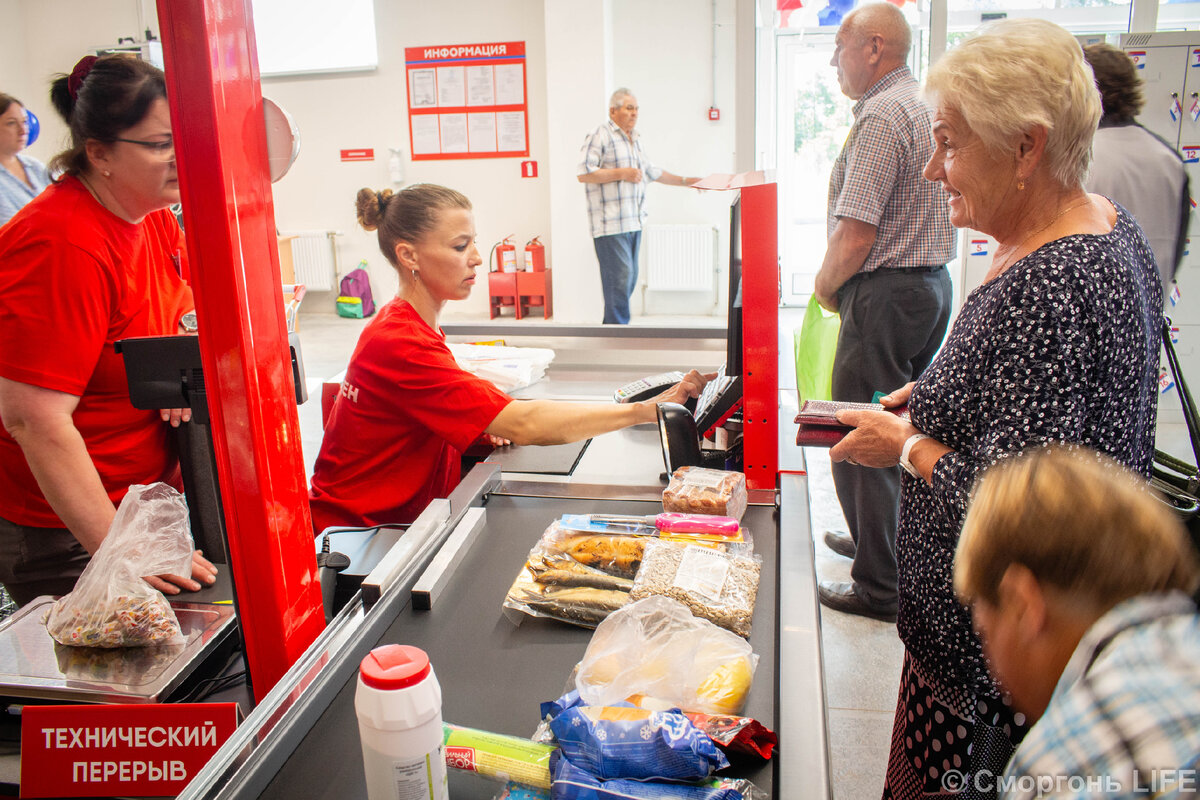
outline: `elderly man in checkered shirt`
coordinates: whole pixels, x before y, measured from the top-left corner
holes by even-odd
[[[629,301],[638,279],[638,254],[642,226],[646,217],[645,200],[647,182],[655,181],[669,185],[688,186],[700,179],[680,177],[655,166],[647,159],[635,127],[639,108],[636,98],[628,89],[620,88],[610,98],[609,120],[590,134],[584,142],[577,178],[585,187],[594,246],[599,261],[605,310],[603,320],[604,324],[627,324],[630,318]]]
[[[942,189],[922,177],[922,170],[933,151],[931,111],[918,96],[918,84],[905,64],[911,44],[911,31],[899,8],[887,2],[862,6],[845,17],[836,37],[836,50],[832,60],[843,93],[855,101],[854,123],[831,174],[828,207],[828,248],[814,287],[819,303],[841,313],[841,326],[833,372],[832,399],[867,403],[916,379],[930,363],[942,341],[949,318],[952,290],[945,264],[956,255],[955,235]],[[897,595],[895,544],[900,485],[899,468],[873,469],[839,461],[833,464],[833,480],[850,533],[826,532],[825,541],[835,552],[853,558],[850,583],[822,582],[818,590],[821,603],[832,609],[892,621],[896,619]]]
[[[969,606],[993,675],[1008,693],[1013,708],[1034,722],[1000,776],[966,766],[943,775],[941,785],[976,797],[993,789],[1004,800],[1043,798],[1179,798],[1200,796],[1200,616],[1191,598],[1200,582],[1197,554],[1183,526],[1168,505],[1146,489],[1144,479],[1098,453],[1055,445],[999,462],[985,473],[977,487],[956,550],[953,585],[961,601]]]

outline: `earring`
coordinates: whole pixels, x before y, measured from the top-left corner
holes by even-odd
[[[418,271],[414,269],[414,270],[411,271],[413,279],[415,280],[419,280],[419,275]]]
[[[106,178],[110,178],[112,173],[108,170],[104,170],[102,174]]]
[[[1025,187],[1025,185],[1024,181],[1019,180],[1017,184],[1017,187],[1018,191],[1023,191]]]

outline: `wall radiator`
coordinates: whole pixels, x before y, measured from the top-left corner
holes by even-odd
[[[711,225],[649,225],[644,229],[643,244],[646,255],[646,289],[658,291],[713,291],[716,270],[717,230]]]
[[[293,231],[282,235],[294,236],[291,243],[294,270],[296,283],[305,285],[308,291],[330,291],[334,289],[338,268],[336,237],[340,234],[336,231]]]

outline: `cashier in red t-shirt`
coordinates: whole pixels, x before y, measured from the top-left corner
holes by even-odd
[[[167,207],[180,199],[163,72],[133,57],[86,58],[52,85],[51,99],[71,128],[72,146],[50,164],[64,175],[0,229],[0,505],[0,581],[20,605],[42,594],[66,594],[106,535],[118,505],[130,485],[164,481],[180,487],[179,464],[168,445],[167,420],[177,425],[189,411],[137,411],[130,403],[124,368],[112,342],[126,337],[176,334],[183,315],[194,307],[191,292],[182,277],[186,254],[178,223]],[[152,585],[169,594],[214,582],[215,568],[197,552],[191,576],[146,577]]]
[[[362,189],[357,196],[358,219],[366,230],[377,230],[381,250],[400,275],[400,292],[363,331],[330,414],[312,480],[310,498],[315,531],[334,525],[369,525],[412,522],[433,498],[446,497],[459,481],[460,454],[483,433],[502,443],[549,445],[577,441],[639,423],[656,421],[656,403],[684,401],[701,393],[707,378],[692,370],[683,381],[652,400],[629,404],[593,405],[538,400],[515,402],[492,384],[459,368],[438,326],[438,316],[447,301],[466,299],[475,283],[476,268],[484,262],[475,246],[476,232],[470,201],[455,190],[425,183],[396,192]]]

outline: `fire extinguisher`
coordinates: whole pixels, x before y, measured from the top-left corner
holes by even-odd
[[[540,236],[535,236],[525,245],[525,263],[527,271],[538,272],[543,272],[545,269],[545,250],[544,246],[540,241]]]
[[[503,241],[493,245],[492,252],[495,256],[494,261],[490,261],[491,265],[490,270],[508,273],[517,272],[517,263],[516,248],[512,241],[514,235],[510,234]]]

